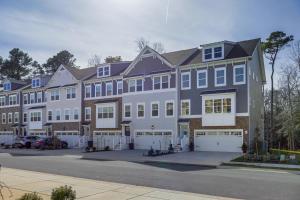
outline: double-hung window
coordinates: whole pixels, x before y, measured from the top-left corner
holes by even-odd
[[[245,67],[244,63],[243,65],[238,65],[234,66],[234,84],[236,85],[241,84],[245,84],[246,82]]]
[[[52,90],[51,91],[51,101],[56,101],[60,99],[59,94],[59,89],[54,89]]]
[[[197,88],[206,88],[207,86],[207,70],[198,70],[197,73]]]
[[[35,88],[40,87],[40,79],[38,78],[36,79],[32,79],[32,88]]]
[[[30,93],[30,104],[34,104],[35,102],[35,93]]]
[[[181,115],[184,116],[190,115],[190,100],[181,100]]]
[[[172,101],[166,101],[165,106],[165,113],[166,117],[170,117],[174,116],[174,102]]]
[[[154,118],[158,118],[159,116],[159,103],[157,102],[152,102],[151,105],[151,117]]]
[[[28,104],[28,94],[24,94],[23,97],[23,104]],[[1,102],[0,104],[1,106]]]
[[[97,73],[98,77],[103,77],[110,76],[110,66],[101,66],[103,67],[98,67],[98,69]]]
[[[14,115],[14,123],[19,123],[19,112],[15,112]]]
[[[128,89],[129,87],[128,91],[131,92],[135,92],[135,88],[136,90],[135,85],[135,80],[132,80],[132,79],[128,81]]]
[[[137,118],[144,118],[145,114],[145,104],[143,103],[138,103],[137,106]]]
[[[169,88],[169,76],[167,75],[165,75],[161,77],[161,88],[164,89]]]
[[[221,58],[222,56],[222,47],[215,47],[214,50],[214,58]]]
[[[153,82],[154,80],[154,90],[158,90],[161,89],[161,77],[154,77]]]
[[[52,121],[53,115],[52,111],[50,110],[48,110],[48,121]]]
[[[88,120],[86,121],[91,120],[91,107],[85,107],[85,120]]]
[[[182,72],[181,75],[181,89],[190,89],[191,84],[190,81],[190,77],[191,73],[189,72]]]
[[[28,114],[29,113],[25,112],[23,114],[23,123],[27,123],[28,119]]]
[[[6,102],[5,104],[5,96],[0,96],[0,106],[5,106]]]
[[[213,112],[213,100],[211,99],[207,100],[205,100],[205,113],[209,113],[208,114]]]
[[[113,83],[111,82],[107,82],[106,85],[106,96],[110,96],[113,95]]]
[[[60,110],[56,110],[56,121],[60,121],[61,119],[61,111]]]
[[[153,86],[154,90],[164,89],[169,88],[169,76],[167,75],[162,75],[164,76],[154,77],[153,80]]]
[[[222,99],[214,99],[214,113],[221,113],[222,111]]]
[[[215,86],[225,86],[226,84],[226,68],[224,67],[220,67],[222,68],[215,68]]]
[[[70,110],[69,109],[65,109],[64,112],[64,119],[66,120],[70,120]]]
[[[30,121],[33,122],[40,122],[41,120],[41,112],[31,112],[30,115]]]
[[[74,109],[73,114],[73,118],[74,120],[78,120],[79,118],[79,111],[76,107],[76,109]]]
[[[74,87],[70,87],[66,89],[67,97],[67,99],[75,99],[76,97],[76,88]]]
[[[143,80],[141,79],[137,79],[136,82],[136,91],[143,91]]]
[[[95,84],[95,97],[100,97],[102,92],[101,90],[102,88],[100,83],[96,83],[98,84]]]
[[[42,92],[37,92],[37,103],[42,103]]]
[[[205,60],[209,60],[212,59],[212,48],[206,48],[208,49],[204,49],[204,56]]]
[[[123,93],[123,81],[122,80],[118,80],[117,83],[117,94],[119,95]]]
[[[130,118],[131,116],[131,104],[124,104],[124,118]]]
[[[85,88],[85,98],[90,98],[91,96],[91,85],[86,85]]]
[[[2,119],[0,120],[2,120],[2,124],[6,124],[6,113],[2,113],[2,117],[1,115]]]
[[[8,113],[8,123],[12,123],[12,113]]]
[[[10,95],[9,98],[9,105],[16,105],[17,103],[17,96],[15,95]]]

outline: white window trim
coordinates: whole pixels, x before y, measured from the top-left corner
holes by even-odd
[[[136,118],[139,119],[144,119],[145,117],[145,103],[141,102],[139,102],[138,104],[137,102],[136,109]],[[141,105],[144,107],[144,115],[141,117],[138,116],[138,106]]]
[[[70,121],[71,119],[71,113],[69,108],[65,108],[67,109],[64,109],[64,115],[62,116],[64,116],[64,120],[67,121]],[[66,114],[66,111],[69,111],[69,119],[68,120],[65,118]]]
[[[19,116],[19,112],[15,112],[13,116],[13,119],[14,123],[19,123],[20,121]],[[16,119],[16,115],[17,115],[18,121],[14,120]]]
[[[41,79],[39,78],[34,78],[36,79],[32,79],[32,85],[31,83],[32,87],[33,88],[37,88],[41,87]],[[33,81],[37,82],[35,81],[39,80],[39,85],[37,86],[38,85],[33,86]]]
[[[23,112],[22,122],[24,123],[28,123],[28,112]],[[24,122],[24,118],[25,114],[27,115],[26,122]]]
[[[84,90],[85,95],[84,93],[85,98],[92,98],[92,89],[91,85],[85,85],[85,92]],[[86,94],[87,89],[88,88],[90,89],[88,89],[90,93],[90,97],[88,97],[86,96],[87,92]]]
[[[9,97],[8,101],[9,99],[8,104],[11,105],[17,105],[18,104],[17,95],[15,94],[13,95],[9,95]],[[11,103],[10,99],[13,98],[11,99],[15,98],[16,100],[16,104],[11,104],[10,101]]]
[[[4,124],[8,123],[7,122],[7,120],[6,113],[2,113],[1,119],[1,123]],[[3,121],[4,118],[4,123]]]
[[[113,96],[113,82],[107,82],[106,84],[105,82],[106,90],[105,92],[106,94],[105,96]],[[111,95],[107,95],[107,89],[109,84],[110,86],[111,84],[112,91],[111,89],[112,93]]]
[[[26,94],[23,94],[23,104],[27,105],[27,104],[29,104],[29,102],[28,99],[30,99],[28,98],[28,94],[26,93]],[[25,101],[24,101],[26,99],[27,100],[26,102],[27,102],[26,104],[24,103]],[[25,97],[26,97],[26,98]]]
[[[54,115],[53,111],[51,110],[47,110],[47,121],[52,122],[50,121],[54,121]],[[49,111],[51,111],[52,113],[52,120],[49,120]],[[55,114],[55,120],[56,118],[56,112]]]
[[[92,117],[91,111],[91,107],[85,107],[84,113],[85,121],[91,121]],[[87,112],[85,111],[89,110],[90,112],[90,119],[88,119],[86,118],[86,114]]]
[[[236,85],[241,85],[246,83],[246,71],[245,71],[246,69],[245,64],[240,64],[242,65],[235,65],[233,69],[233,73],[234,71],[233,75],[233,80],[234,78],[233,84]],[[244,75],[244,80],[241,82],[236,82],[236,72],[235,70],[238,68],[243,68],[244,73],[243,77]]]
[[[122,80],[118,80],[117,83],[117,94],[120,95],[123,93],[123,81]],[[122,86],[121,90],[122,88],[122,93],[119,93],[119,88],[120,90],[119,85],[119,83],[122,83]]]
[[[165,117],[167,118],[171,118],[175,116],[175,105],[174,100],[169,100],[165,101]],[[172,103],[173,105],[173,115],[167,115],[167,103]]]
[[[226,85],[226,78],[227,80],[226,71],[226,67],[218,67],[220,68],[215,68],[214,73],[214,79],[215,87],[227,86]],[[224,83],[222,84],[217,84],[217,72],[219,71],[223,71],[224,69]]]
[[[62,115],[61,109],[56,109],[55,112],[55,121],[62,121],[62,116],[61,113]],[[59,111],[60,120],[57,120],[57,115],[58,117],[57,112]]]
[[[180,105],[180,116],[190,116],[191,114],[191,105],[190,101],[191,103],[190,99],[183,99],[185,100],[181,100]],[[189,115],[183,115],[182,112],[182,103],[184,103],[187,102],[189,103]]]
[[[219,45],[208,46],[203,48],[202,59],[204,62],[208,61],[219,60],[224,59],[224,44],[217,44]],[[222,49],[222,56],[218,58],[215,58],[214,53],[215,55],[215,53],[214,49],[218,47],[221,47]],[[205,59],[205,50],[207,49],[211,49],[212,51],[212,55],[211,59]]]
[[[153,118],[159,118],[160,116],[160,102],[158,101],[153,101],[155,102],[151,102],[150,107],[150,117]],[[153,116],[152,113],[152,105],[154,104],[158,104],[158,116]]]
[[[181,90],[187,90],[191,89],[191,72],[189,71],[187,72],[182,72],[181,75],[181,80],[180,78],[181,86]],[[183,88],[183,80],[182,82],[183,78],[182,80],[183,75],[189,75],[189,87],[185,88]]]
[[[50,101],[60,101],[61,97],[60,96],[60,89],[56,88],[58,89],[54,89],[50,91]],[[54,100],[51,99],[52,95],[52,91],[58,91],[58,100],[54,99]],[[56,96],[57,95],[53,96],[56,97]]]
[[[107,65],[103,66],[97,67],[97,78],[108,77],[111,75],[111,69],[110,65]],[[109,69],[109,74],[107,75],[104,74],[104,71],[106,70],[104,70],[107,66]],[[103,75],[101,77],[99,74],[99,70],[101,67],[103,71]]]
[[[76,121],[80,120],[80,114],[79,107],[78,109],[77,107],[73,109],[72,116],[73,116],[72,119]],[[78,119],[75,119],[75,110],[77,110]]]
[[[143,92],[144,90],[144,79],[136,79],[135,82],[135,92]],[[141,91],[137,91],[137,80],[141,80],[142,82],[142,90]]]
[[[95,98],[103,96],[102,95],[102,83],[96,83],[95,85],[94,83],[94,88]],[[99,86],[100,88],[100,96],[95,95],[97,94],[96,91],[96,87]]]
[[[43,94],[40,90],[40,92],[37,92],[37,96],[36,103],[44,103],[43,102]],[[39,97],[38,99],[39,95],[40,94],[41,99],[40,97],[41,101],[40,102],[38,101]]]
[[[124,115],[123,113],[124,116],[122,116],[126,119],[128,119],[132,118],[132,103],[124,103],[126,104],[122,104],[124,105],[123,111]],[[125,114],[125,108],[126,106],[130,106],[130,117],[126,117]]]
[[[162,77],[160,76],[153,76],[152,81],[152,90],[158,90],[162,89]],[[155,82],[154,81],[155,78],[159,78],[160,82],[159,86],[160,84],[160,88],[158,89],[154,89]]]
[[[8,113],[7,122],[8,124],[12,124],[13,122],[13,113]],[[9,119],[11,119],[11,122],[9,122]],[[10,116],[11,116],[11,117],[10,118]]]
[[[197,86],[198,90],[200,88],[207,88],[208,86],[208,70],[207,69],[203,69],[201,70],[197,70]],[[199,74],[202,73],[205,72],[206,82],[204,86],[200,86],[199,83]]]

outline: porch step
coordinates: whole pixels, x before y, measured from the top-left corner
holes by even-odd
[[[182,150],[181,145],[178,145],[178,144],[174,146],[174,152],[182,152]]]

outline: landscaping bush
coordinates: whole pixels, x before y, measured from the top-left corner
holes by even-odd
[[[42,196],[41,198],[37,193],[27,193],[25,194],[21,197],[17,200],[43,200]]]
[[[62,186],[58,188],[53,189],[51,196],[51,200],[75,200],[76,198],[76,193],[74,190],[73,191],[71,186],[64,185],[66,186]]]

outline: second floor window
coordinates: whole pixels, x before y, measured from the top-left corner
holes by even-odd
[[[181,115],[183,116],[190,115],[190,101],[188,100],[182,100],[181,103]]]
[[[245,76],[246,78],[245,73],[245,65],[238,65],[234,66],[234,76],[233,74],[234,80],[234,84],[245,84],[246,81],[245,78],[246,80]]]
[[[98,107],[97,112],[97,118],[100,119],[105,119],[114,118],[114,112],[113,114],[114,109],[113,111],[114,108],[110,106],[106,107]]]
[[[126,105],[125,103],[124,108],[124,117],[126,118],[130,118],[131,116],[131,105],[129,104]]]
[[[19,114],[20,113],[16,112],[14,114],[14,123],[18,123],[19,121]]]
[[[102,92],[101,91],[102,87],[101,89],[101,84],[95,84],[95,97],[100,97]]]
[[[117,82],[117,93],[118,95],[123,93],[123,82],[124,81],[120,80],[118,81]]]
[[[56,120],[59,121],[60,121],[61,117],[61,113],[60,110],[56,110]]]
[[[174,116],[174,103],[172,102],[166,102],[165,106],[166,112],[166,116],[169,117]]]
[[[232,109],[231,98],[224,98],[222,99],[209,99],[205,100],[205,112],[206,114],[219,113],[231,113]]]
[[[85,120],[91,120],[91,108],[89,107],[85,107]]]
[[[0,96],[0,106],[5,106],[6,102],[5,104],[5,96]]]
[[[30,93],[30,104],[34,104],[35,102],[35,93]]]
[[[28,119],[28,115],[25,111],[25,113],[23,113],[23,123],[27,123]]]
[[[64,114],[64,119],[66,120],[70,120],[70,110],[69,109],[65,109]]]
[[[42,103],[42,92],[38,92],[37,95],[37,103]]]
[[[159,103],[151,103],[151,117],[159,117]]]
[[[30,115],[30,121],[33,122],[40,122],[41,120],[41,112],[31,112]]]
[[[2,113],[2,117],[1,115],[2,119],[0,120],[2,120],[2,124],[6,124],[6,113]]]
[[[48,121],[52,121],[53,115],[52,111],[49,110],[48,113]]]
[[[183,72],[181,75],[181,89],[190,89],[190,72]]]
[[[137,104],[137,118],[143,118],[145,113],[145,105],[141,103],[139,104]]]
[[[12,123],[12,113],[8,113],[8,123]]]
[[[24,94],[23,97],[23,104],[28,104],[28,94]]]
[[[17,103],[17,96],[15,95],[10,95],[9,98],[9,105],[16,105]]]
[[[80,119],[79,118],[79,113],[78,109],[74,109],[73,115],[73,119],[76,120]]]
[[[110,96],[113,95],[113,86],[112,82],[108,82],[110,83],[106,83],[106,96]]]
[[[90,98],[91,96],[91,87],[92,86],[88,85],[86,86],[85,87],[85,98]]]
[[[72,88],[67,88],[66,91],[67,95],[67,99],[75,99],[76,97],[76,88],[74,87],[70,87]]]
[[[59,89],[54,89],[56,90],[52,90],[50,94],[51,94],[51,101],[56,101],[60,99],[59,94]]]
[[[220,68],[215,68],[215,86],[225,86],[226,84],[226,68],[224,67]]]
[[[201,70],[197,71],[197,88],[206,88],[207,86],[207,70]]]

